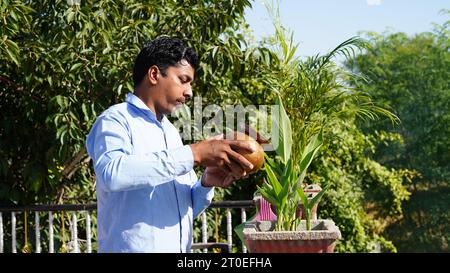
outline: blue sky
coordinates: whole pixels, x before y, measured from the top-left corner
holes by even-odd
[[[359,31],[370,31],[383,32],[387,30],[394,31],[401,31],[412,35],[419,32],[432,31],[432,23],[441,24],[449,19],[448,15],[439,12],[443,9],[450,9],[450,0],[444,0],[280,0],[280,16],[282,25],[294,31],[294,38],[300,45],[297,51],[297,56],[307,56],[327,52],[348,38],[357,35]],[[273,33],[273,26],[267,11],[260,0],[253,0],[253,8],[246,10],[246,19],[253,31],[256,41]]]

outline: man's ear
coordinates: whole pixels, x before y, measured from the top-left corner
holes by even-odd
[[[150,67],[147,74],[147,77],[150,83],[153,85],[157,84],[158,79],[159,81],[160,72],[158,67],[154,65]]]

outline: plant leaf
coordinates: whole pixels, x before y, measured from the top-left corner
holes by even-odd
[[[276,148],[276,152],[281,158],[283,163],[286,163],[290,157],[291,153],[292,145],[292,134],[291,123],[289,118],[285,110],[280,96],[277,97],[276,105],[278,105],[277,110],[277,114],[275,119],[272,124],[273,133],[278,133],[278,144]],[[271,138],[274,139],[274,137]]]
[[[299,196],[301,199],[302,203],[304,206],[305,210],[309,209],[310,207],[308,199],[305,193],[304,192],[302,187],[300,186],[297,190],[297,192]]]
[[[323,143],[323,134],[321,130],[320,133],[313,136],[310,141],[305,148],[301,156],[300,169],[300,183],[302,182],[306,174],[306,172],[309,166]]]
[[[323,196],[326,191],[328,190],[329,184],[328,184],[315,196],[314,197],[310,202],[311,207],[315,207],[313,206],[318,203]]]
[[[270,166],[271,165],[266,165],[265,168],[266,171],[269,184],[272,186],[275,193],[278,196],[282,189],[282,186],[278,180],[278,179]]]
[[[69,71],[72,71],[78,68],[84,64],[81,63],[77,63],[75,64],[71,67]]]
[[[281,166],[277,162],[273,160],[265,153],[264,154],[266,162],[270,165],[270,166],[277,176],[278,177],[280,177],[282,174],[282,170]]]
[[[259,187],[257,184],[257,189],[261,194],[263,197],[265,199],[270,203],[276,207],[280,206],[278,201],[266,188],[262,187]]]

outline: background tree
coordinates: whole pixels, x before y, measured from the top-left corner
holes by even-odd
[[[53,202],[85,202],[94,200],[94,175],[85,150],[85,138],[97,115],[111,105],[122,101],[126,93],[133,91],[132,80],[132,67],[134,59],[144,42],[163,34],[184,38],[198,51],[202,59],[194,91],[212,102],[222,100],[226,92],[236,95],[239,89],[235,87],[233,76],[244,61],[242,48],[246,43],[238,31],[244,8],[250,5],[248,0],[240,0],[231,2],[218,0],[208,1],[81,1],[81,5],[70,5],[68,1],[8,1],[2,2],[1,16],[8,24],[0,29],[3,39],[0,54],[0,98],[2,114],[0,121],[0,154],[3,159],[0,164],[0,200],[4,203],[24,204]],[[226,74],[232,67],[234,72]]]
[[[449,204],[450,196],[450,85],[449,21],[441,26],[436,26],[432,32],[420,33],[411,37],[403,33],[369,33],[371,48],[348,63],[348,67],[363,75],[368,81],[353,83],[367,92],[376,100],[393,109],[403,122],[395,127],[385,122],[375,122],[361,126],[366,132],[386,138],[376,148],[376,160],[387,167],[415,169],[420,173],[408,186],[408,190],[412,192],[411,199],[404,204],[405,216],[390,226],[386,233],[387,238],[391,239],[400,251],[413,252],[424,252],[449,251],[450,233],[448,229],[450,222]],[[400,136],[393,139],[388,137],[396,134]]]
[[[82,0],[78,6],[74,1],[58,0],[54,1],[41,0],[37,1],[2,1],[0,8],[1,27],[0,68],[0,152],[0,204],[81,203],[95,202],[95,178],[91,162],[85,151],[85,138],[97,116],[110,105],[123,101],[126,93],[133,91],[132,80],[132,68],[134,59],[145,42],[163,34],[182,38],[201,55],[201,67],[197,72],[194,93],[203,97],[209,103],[232,104],[241,98],[241,85],[249,81],[242,76],[257,69],[264,53],[257,55],[258,49],[246,49],[246,42],[240,32],[245,8],[251,6],[248,0],[227,1],[219,0],[203,1],[199,0],[179,1],[158,0],[146,1],[125,1],[121,0],[97,1]],[[216,200],[220,200],[222,195],[219,190]]]

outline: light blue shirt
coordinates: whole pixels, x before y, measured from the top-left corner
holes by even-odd
[[[197,177],[193,169],[193,154],[189,146],[183,144],[178,131],[165,116],[160,123],[153,112],[136,96],[130,93],[126,98],[126,102],[112,106],[98,117],[87,138],[87,151],[93,160],[96,177],[96,185],[98,212],[98,252],[190,252],[193,235],[193,220],[210,204],[214,194],[214,188],[203,187]]]

